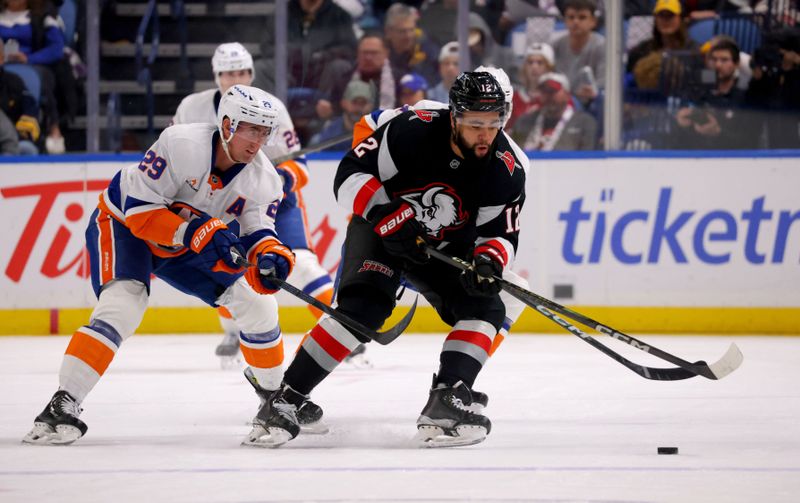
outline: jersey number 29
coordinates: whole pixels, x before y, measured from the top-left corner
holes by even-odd
[[[152,180],[158,180],[162,175],[167,166],[166,160],[156,155],[155,151],[148,150],[138,167],[141,171],[146,173]]]

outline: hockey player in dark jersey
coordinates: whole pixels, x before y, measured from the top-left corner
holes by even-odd
[[[506,315],[498,284],[490,279],[512,265],[518,242],[519,217],[525,197],[524,190],[528,159],[514,142],[501,133],[505,110],[504,95],[498,82],[487,72],[462,72],[450,90],[450,110],[413,110],[396,117],[352,149],[340,163],[333,186],[338,203],[354,213],[346,234],[336,309],[374,330],[380,328],[395,307],[395,292],[404,277],[431,303],[444,322],[453,327],[445,340],[428,399],[417,421],[417,440],[424,446],[469,445],[483,441],[492,428],[488,417],[470,410],[472,387]],[[358,344],[367,343],[331,317],[323,317],[306,337],[285,374],[283,385],[260,410],[245,444],[275,446],[293,438],[300,432],[294,412],[308,399],[308,395]],[[466,274],[431,260],[419,244],[420,239],[449,254],[471,261],[475,268]]]

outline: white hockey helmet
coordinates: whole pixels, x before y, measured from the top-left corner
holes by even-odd
[[[504,125],[510,117],[513,109],[513,97],[514,91],[509,77],[503,69],[489,66],[481,65],[474,70],[477,72],[486,72],[492,75],[500,85],[505,97],[506,109]]]
[[[217,86],[220,87],[219,78],[219,74],[222,72],[242,70],[250,70],[252,78],[254,70],[253,58],[247,49],[240,43],[236,42],[224,43],[218,46],[212,58],[212,69]]]
[[[220,100],[217,113],[217,125],[225,151],[230,158],[228,151],[228,143],[235,133],[241,121],[270,128],[265,144],[269,143],[278,126],[278,111],[269,94],[262,90],[254,87],[237,84],[231,87],[225,92]],[[223,124],[225,116],[230,119],[229,136],[226,141],[223,130]]]

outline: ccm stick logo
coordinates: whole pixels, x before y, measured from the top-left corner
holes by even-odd
[[[388,217],[388,219],[380,223],[378,229],[378,234],[383,237],[391,234],[396,231],[403,222],[410,218],[414,218],[414,211],[411,207],[407,206],[400,211]]]
[[[575,335],[585,339],[591,338],[591,336],[585,333],[578,328],[541,305],[537,305],[536,310],[557,323]],[[612,330],[602,325],[598,324],[594,327],[597,331],[623,341],[645,352],[649,352],[650,347],[637,341],[633,340],[629,337]]]

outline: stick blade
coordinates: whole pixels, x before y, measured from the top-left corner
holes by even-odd
[[[394,327],[382,332],[377,332],[373,339],[381,345],[387,345],[396,339],[408,326],[412,320],[417,306],[418,297],[417,295],[409,311]]]
[[[720,360],[708,366],[714,379],[722,379],[740,367],[743,361],[743,354],[735,343],[731,343],[727,351]]]

